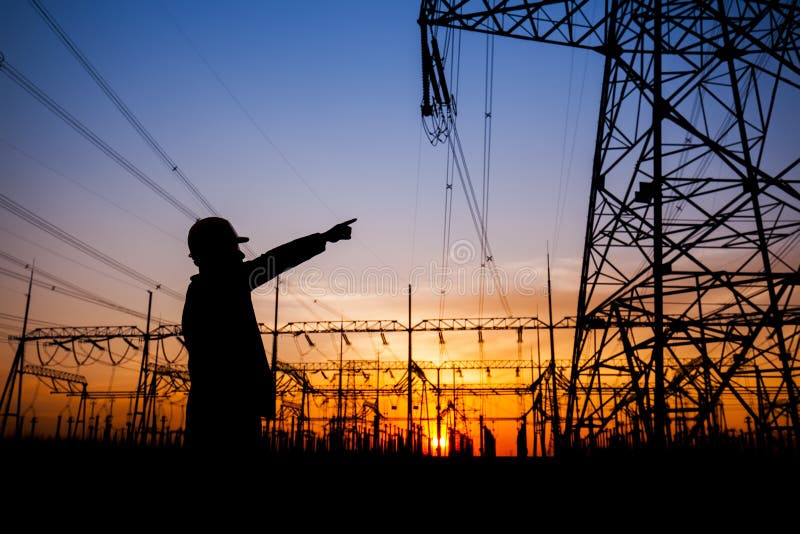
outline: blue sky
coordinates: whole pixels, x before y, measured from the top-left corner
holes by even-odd
[[[322,303],[352,319],[382,308],[388,318],[403,317],[405,301],[394,289],[406,286],[412,269],[427,269],[431,262],[441,262],[444,218],[446,147],[430,145],[422,132],[419,111],[421,92],[417,2],[179,2],[168,0],[127,2],[41,2],[127,106],[216,209],[252,240],[250,246],[257,252],[355,216],[354,240],[333,245],[309,264],[325,275],[349,268],[357,279],[370,269],[390,270],[396,277],[396,287],[372,294],[362,287],[337,296],[319,286]],[[537,287],[544,287],[545,250],[550,246],[555,271],[554,290],[575,292],[588,193],[588,173],[597,113],[599,61],[583,52],[511,40],[495,39],[488,235],[498,267],[514,274],[522,265],[538,272]],[[0,126],[0,162],[5,196],[117,260],[181,292],[193,270],[183,239],[191,221],[138,181],[5,75],[0,81],[6,119]],[[150,149],[46,25],[29,1],[6,1],[0,36],[4,59],[155,182],[201,214],[206,214]],[[0,214],[3,250],[124,305],[144,310],[147,291],[120,275],[5,211]],[[486,36],[464,33],[460,58],[459,127],[474,185],[481,197]],[[35,295],[32,316],[59,324],[127,323],[131,317],[62,297]],[[462,188],[455,183],[451,240],[478,246]],[[0,279],[5,312],[21,316],[24,282]],[[419,317],[437,317],[439,298],[422,284],[416,289]],[[177,321],[181,303],[156,293],[153,312],[166,322]],[[452,301],[452,315],[474,315],[479,310],[473,290]],[[514,315],[532,315],[542,295],[516,300]],[[271,321],[271,304],[255,300],[264,321]],[[556,228],[555,206],[562,197],[566,213]],[[500,312],[498,299],[486,299],[487,313]],[[574,298],[560,314],[574,314]],[[287,319],[292,318],[291,298],[287,298]],[[300,306],[296,321],[309,312]]]

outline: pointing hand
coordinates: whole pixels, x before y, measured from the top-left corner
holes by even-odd
[[[336,242],[340,240],[350,240],[352,230],[350,225],[358,219],[354,218],[334,226],[324,233],[323,235],[328,242]]]

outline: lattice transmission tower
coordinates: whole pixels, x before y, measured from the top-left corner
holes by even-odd
[[[446,47],[440,46],[440,29],[469,31],[584,49],[595,53],[603,68],[591,180],[570,379],[564,394],[558,436],[560,447],[584,447],[603,442],[620,431],[620,419],[626,419],[627,443],[659,447],[689,445],[720,438],[721,418],[740,418],[761,446],[796,446],[800,432],[798,409],[798,310],[800,203],[797,166],[800,154],[796,125],[800,115],[799,3],[782,1],[471,1],[423,0],[420,11],[423,75],[422,117],[434,142],[447,138],[454,113],[445,75]]]

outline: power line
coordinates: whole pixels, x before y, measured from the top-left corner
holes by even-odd
[[[146,319],[146,314],[137,311],[112,302],[84,290],[75,290],[59,286],[39,280],[34,278],[33,285],[71,297],[88,303],[95,304],[118,311],[134,316],[141,319]],[[20,281],[27,282],[29,277],[0,266],[0,274]]]
[[[38,266],[34,270],[34,276],[38,276],[43,277],[64,287],[60,287],[50,284],[44,284],[43,287],[47,287],[52,290],[101,305],[115,310],[124,312],[142,319],[146,319],[146,314],[116,303],[102,296],[85,289],[78,285],[50,273]],[[9,253],[0,250],[0,257],[26,270],[32,269],[31,264]]]
[[[133,211],[128,209],[105,196],[87,187],[77,180],[60,172],[29,153],[1,138],[0,142],[26,157],[54,174],[71,182],[85,191],[95,196],[157,230],[172,239],[181,243],[185,243],[185,240],[176,236]]]
[[[46,251],[69,262],[94,272],[102,276],[136,289],[140,289],[142,287],[129,281],[100,270],[72,258],[66,255],[56,251],[51,248],[24,237],[4,227],[0,227],[0,230],[22,241],[30,244],[36,247]]]
[[[64,325],[47,321],[29,318],[28,317],[28,322],[32,324],[36,324],[44,326],[53,327],[60,327]],[[13,314],[2,312],[0,312],[0,318],[21,322],[24,321],[24,317]]]
[[[445,277],[449,271],[449,259],[453,206],[452,193],[453,189],[454,167],[453,161],[455,157],[454,152],[448,150],[446,158],[444,216],[443,221],[442,256],[441,271]],[[461,37],[459,32],[456,37],[457,41],[453,45],[455,60],[450,63],[450,86],[455,88],[451,99],[457,100],[459,94]],[[446,291],[441,289],[439,303],[439,319],[444,317]],[[450,43],[453,38],[453,32],[448,32],[445,41],[445,57],[447,56]],[[446,280],[442,280],[444,286]]]
[[[137,271],[103,253],[95,248],[40,217],[2,194],[0,194],[0,207],[4,208],[20,218],[73,247],[120,272],[148,286],[180,301],[184,301],[184,295]]]
[[[183,29],[169,9],[165,5],[165,10],[170,17],[173,24],[192,50],[231,98],[239,109],[256,129],[262,137],[276,152],[292,172],[305,186],[309,191],[320,203],[324,207],[332,214],[337,217],[336,213],[323,199],[301,174],[258,123],[249,111],[245,108],[243,104],[201,52],[194,42]]]
[[[557,200],[556,201],[556,211],[554,233],[554,256],[557,248],[564,216],[565,207],[567,202],[571,172],[582,110],[583,97],[588,65],[588,59],[584,57],[584,65],[578,99],[578,104],[572,134],[572,142],[569,151],[569,158],[566,169],[566,175],[564,168],[564,160],[566,153],[566,142],[569,125],[570,103],[572,99],[572,72],[574,60],[574,49],[570,67],[569,87],[568,96],[568,103],[565,121],[564,136],[562,143],[562,157]]]
[[[98,85],[150,147],[155,151],[167,168],[180,178],[180,180],[189,192],[194,195],[209,212],[214,215],[219,215],[216,210],[170,157],[163,148],[146,129],[77,46],[53,17],[41,4],[38,0],[30,0],[30,2],[46,23],[76,59],[84,68]]]
[[[460,138],[454,120],[451,121],[452,135],[448,135],[448,142],[454,155],[453,159],[465,194],[473,224],[479,237],[485,245],[486,257],[481,259],[483,264],[484,260],[498,285],[498,294],[505,312],[510,316],[513,316],[508,300],[502,290],[503,286],[498,273],[489,241],[483,231],[483,215],[478,204],[467,165]],[[459,165],[459,156],[461,161]]]
[[[131,175],[148,187],[191,220],[198,220],[200,216],[163,188],[106,143],[90,129],[69,113],[16,69],[6,60],[0,56],[0,68],[7,76],[44,105],[118,164]]]
[[[340,217],[336,212],[311,185],[257,121],[206,58],[195,43],[183,29],[169,9],[164,5],[165,10],[176,28],[188,45],[201,61],[207,69],[230,97],[238,108],[266,142],[271,146],[291,172],[329,213],[338,219]],[[385,264],[382,258],[355,234],[353,238],[377,260]]]
[[[54,18],[38,0],[29,0],[33,6],[51,29],[76,59],[84,68],[105,94],[109,98],[151,149],[157,154],[168,170],[178,177],[180,181],[185,187],[200,203],[209,213],[215,216],[220,216],[220,214],[158,142],[143,125],[98,71]],[[247,245],[242,245],[251,255],[256,255]]]
[[[485,276],[484,270],[487,260],[491,261],[487,253],[487,241],[490,175],[492,121],[494,68],[494,36],[487,35],[485,79],[484,110],[484,132],[482,201],[481,255],[480,266],[481,270],[479,304],[479,316],[483,315],[485,296]]]

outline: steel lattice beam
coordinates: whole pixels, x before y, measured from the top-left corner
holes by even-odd
[[[65,327],[38,328],[31,331],[25,335],[25,341],[35,341],[39,340],[56,341],[64,343],[82,340],[104,341],[110,339],[119,338],[142,339],[144,334],[142,330],[134,326],[97,326],[79,327],[63,326]],[[10,336],[9,339],[16,340],[20,340],[20,336]]]
[[[23,373],[36,376],[72,383],[76,383],[84,386],[88,384],[85,376],[40,366],[26,365],[23,368]]]
[[[796,446],[800,434],[798,407],[798,285],[800,210],[797,148],[767,134],[773,121],[792,121],[800,91],[800,9],[797,2],[719,1],[502,2],[424,0],[420,12],[423,52],[423,117],[435,124],[431,141],[440,142],[453,118],[443,81],[442,28],[471,31],[593,50],[604,65],[577,312],[571,378],[566,392],[565,445],[581,446],[614,429],[614,415],[625,409],[645,431],[644,441],[656,446],[690,443],[715,430],[722,394],[732,396],[765,441],[788,435]],[[630,393],[610,399],[603,395],[602,383]]]
[[[102,326],[80,327],[65,326],[52,328],[40,328],[32,331],[24,337],[26,341],[48,341],[64,344],[74,341],[97,342],[115,339],[142,340],[144,336],[144,331],[135,326]],[[431,331],[499,330],[509,330],[548,329],[547,325],[537,317],[517,317],[515,318],[472,318],[424,319],[412,326],[412,332]],[[292,335],[330,333],[385,333],[408,332],[408,327],[397,320],[348,320],[346,321],[325,321],[289,322],[278,329],[278,335]],[[174,337],[180,339],[182,335],[181,324],[162,324],[150,331],[150,341]],[[576,320],[572,317],[565,317],[555,324],[555,328],[574,328]],[[274,335],[274,329],[263,323],[258,323],[261,335]],[[9,336],[9,339],[19,341],[20,336]]]

